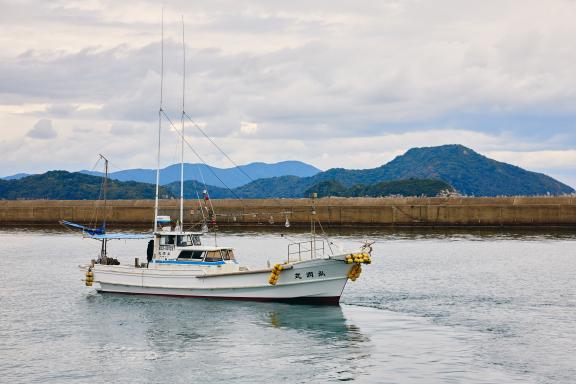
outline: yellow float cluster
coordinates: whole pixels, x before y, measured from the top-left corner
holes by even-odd
[[[347,264],[358,263],[371,264],[371,258],[369,253],[357,253],[355,254],[351,254],[346,257],[346,262]]]
[[[360,275],[362,271],[362,268],[360,264],[358,263],[356,263],[350,270],[348,274],[348,278],[353,281],[355,281]]]
[[[89,269],[86,273],[85,285],[88,286],[92,286],[94,279],[93,272]]]
[[[274,285],[276,285],[278,281],[279,277],[280,274],[283,269],[283,266],[280,264],[276,264],[272,270],[269,280],[269,284]]]

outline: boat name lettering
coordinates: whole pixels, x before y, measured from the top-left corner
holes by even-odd
[[[309,271],[308,273],[307,271],[305,277],[308,278],[314,278],[314,273],[313,271]],[[318,277],[324,277],[326,276],[324,271],[323,270],[319,270],[317,274]],[[295,279],[302,279],[302,273],[295,273],[294,276]]]

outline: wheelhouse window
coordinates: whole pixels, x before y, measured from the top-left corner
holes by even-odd
[[[196,235],[192,235],[191,238],[192,236],[192,244],[195,245],[201,245],[201,243],[200,236]]]
[[[222,256],[219,250],[217,251],[207,251],[206,254],[204,261],[209,262],[213,262],[222,261]]]
[[[232,249],[229,249],[225,250],[221,250],[221,255],[224,261],[225,260],[234,260],[234,254]]]
[[[174,245],[175,237],[177,236],[160,236],[160,245]]]
[[[175,236],[169,235],[171,236],[161,236],[160,239],[160,245],[173,245],[175,242]]]
[[[177,238],[177,245],[180,246],[186,246],[191,245],[189,241],[189,236],[183,235],[178,235]]]
[[[184,250],[185,251],[181,251],[178,257],[178,259],[182,259],[200,261],[204,258],[205,251],[200,251]]]

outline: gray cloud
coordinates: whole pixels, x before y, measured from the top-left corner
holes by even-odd
[[[242,2],[201,0],[193,2],[179,0],[166,2],[164,107],[175,123],[180,121],[181,79],[180,13],[185,15],[187,42],[187,79],[186,110],[211,135],[229,143],[241,137],[246,141],[231,146],[240,159],[259,160],[250,142],[262,146],[268,140],[285,140],[297,143],[290,147],[274,147],[276,157],[318,159],[310,142],[329,139],[323,166],[354,149],[336,146],[336,141],[416,134],[409,139],[394,141],[399,150],[409,145],[426,145],[430,133],[462,131],[474,138],[473,133],[490,136],[477,149],[565,150],[576,147],[576,77],[568,63],[576,61],[571,39],[576,29],[571,17],[576,9],[576,3],[561,0],[539,1],[492,0],[474,3],[451,0],[426,1],[410,0],[314,1],[295,0],[283,3],[258,0]],[[62,0],[56,3],[35,1],[12,2],[0,0],[1,21],[0,102],[0,117],[26,128],[43,118],[57,124],[62,142],[75,127],[99,127],[101,136],[113,141],[133,130],[154,130],[158,107],[160,74],[160,8],[156,2],[81,2]],[[132,154],[109,145],[109,149],[131,163],[151,149],[134,142]],[[106,143],[85,143],[83,151],[98,153]],[[257,124],[258,130],[249,136],[242,133],[242,123]],[[16,131],[10,131],[6,140],[18,140]],[[188,128],[187,134],[196,138],[199,134]]]
[[[110,133],[113,135],[124,136],[128,136],[136,134],[142,131],[137,127],[131,125],[123,124],[115,124],[110,127]]]
[[[38,139],[53,139],[58,136],[56,131],[52,125],[52,121],[47,119],[40,119],[34,126],[26,135],[28,137]]]

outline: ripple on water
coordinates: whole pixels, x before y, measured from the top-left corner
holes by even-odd
[[[276,304],[238,303],[164,298],[100,295],[83,286],[76,266],[97,254],[95,244],[61,232],[0,232],[0,279],[0,375],[5,382],[239,382],[301,382],[354,381],[382,383],[571,383],[576,375],[576,336],[573,321],[576,316],[576,258],[573,235],[501,234],[485,236],[474,233],[347,233],[334,239],[348,246],[355,246],[368,236],[381,240],[375,247],[372,265],[365,267],[360,279],[346,288],[342,307],[330,308]],[[278,256],[275,234],[236,235],[223,233],[221,241],[233,243],[247,265],[256,266]],[[109,245],[122,259],[129,261],[146,247],[138,242]]]

